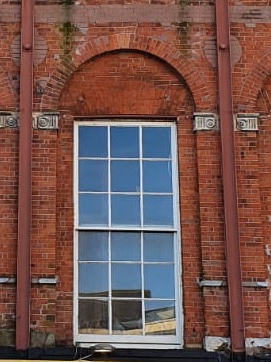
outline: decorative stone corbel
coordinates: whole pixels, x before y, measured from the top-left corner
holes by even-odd
[[[218,128],[218,118],[215,114],[209,113],[194,113],[193,116],[193,131],[206,131],[217,130]]]
[[[53,130],[58,129],[58,124],[59,114],[54,112],[47,112],[43,113],[33,113],[33,127],[34,129],[49,130]]]
[[[19,125],[18,115],[14,112],[10,112],[0,111],[0,128],[17,128]]]
[[[258,131],[258,120],[259,114],[237,114],[236,117],[236,129],[240,131]]]

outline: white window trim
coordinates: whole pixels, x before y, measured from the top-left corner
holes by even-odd
[[[181,257],[181,241],[179,195],[178,161],[177,144],[177,131],[176,127],[172,127],[175,121],[144,121],[135,119],[127,120],[114,120],[106,119],[98,120],[75,120],[74,125],[74,172],[73,176],[74,186],[74,283],[73,314],[73,336],[74,344],[83,347],[90,347],[99,343],[108,343],[116,348],[131,348],[154,349],[179,349],[183,348],[183,327],[184,329],[182,292],[181,282],[182,278]],[[78,216],[78,159],[78,148],[79,126],[91,126],[107,125],[114,126],[171,126],[171,132],[172,158],[173,200],[174,202],[173,206],[174,228],[165,228],[165,231],[174,231],[176,240],[174,244],[175,260],[174,259],[175,269],[176,312],[176,336],[160,335],[155,336],[121,335],[104,335],[82,334],[78,333],[78,300],[79,296],[78,289],[78,230],[112,230],[112,228],[106,227],[79,227]],[[133,228],[130,230],[149,231],[154,231],[158,229],[154,228]],[[115,231],[123,229],[113,227]]]

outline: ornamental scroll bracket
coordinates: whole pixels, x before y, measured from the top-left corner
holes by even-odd
[[[259,114],[237,114],[236,117],[236,129],[240,131],[258,131],[258,122]]]
[[[10,112],[0,111],[0,128],[16,128],[20,125],[19,124],[18,114],[14,112]]]
[[[55,112],[47,112],[43,113],[33,113],[33,127],[34,129],[47,130],[54,130],[58,129],[58,126],[59,114]]]
[[[218,130],[218,116],[212,113],[194,113],[193,116],[193,131],[207,131]]]

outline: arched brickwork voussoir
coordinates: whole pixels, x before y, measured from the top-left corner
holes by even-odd
[[[270,48],[260,59],[253,68],[251,72],[249,73],[240,89],[240,93],[237,102],[238,108],[237,112],[257,112],[256,106],[258,98],[259,92],[268,78],[271,74],[271,53]]]
[[[14,109],[16,100],[15,99],[14,93],[12,91],[10,83],[8,78],[6,74],[5,73],[0,71],[0,110],[8,110],[6,111],[12,110]]]
[[[42,100],[42,110],[56,110],[58,106],[58,102],[61,91],[64,85],[72,74],[74,70],[79,69],[85,62],[94,57],[111,51],[122,50],[130,50],[148,53],[164,61],[176,70],[186,83],[190,90],[194,99],[195,109],[198,111],[215,109],[215,90],[207,87],[208,82],[204,74],[199,73],[198,69],[182,55],[181,51],[162,41],[150,37],[138,36],[128,33],[113,34],[115,35],[102,36],[90,42],[80,44],[75,51],[72,57],[72,64],[62,64],[61,68],[56,69],[53,73],[46,87]]]

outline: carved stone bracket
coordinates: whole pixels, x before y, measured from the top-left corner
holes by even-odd
[[[33,116],[33,127],[34,129],[49,130],[53,130],[58,129],[58,123],[59,115],[58,113],[50,112],[47,112],[43,113],[34,113]]]
[[[16,113],[12,112],[1,112],[0,110],[0,128],[17,128],[19,124],[18,116]]]
[[[215,114],[209,113],[194,113],[193,116],[193,131],[204,131],[217,130],[218,128],[218,118]]]
[[[236,129],[240,131],[258,131],[258,120],[259,114],[237,114],[236,117]]]

